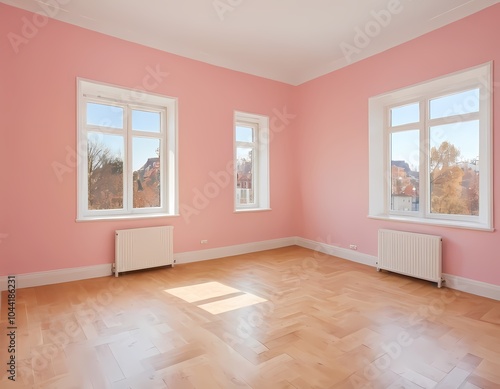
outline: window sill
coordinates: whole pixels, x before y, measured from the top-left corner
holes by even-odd
[[[238,209],[234,210],[234,213],[241,213],[258,212],[263,212],[270,211],[273,209],[269,208],[250,208],[246,209]]]
[[[180,214],[137,214],[135,215],[123,215],[113,216],[109,215],[105,216],[96,216],[77,218],[75,222],[85,222],[106,221],[117,221],[124,220],[147,219],[151,219],[171,217],[176,217]]]
[[[368,215],[368,218],[387,221],[410,223],[419,224],[430,225],[444,227],[454,228],[475,230],[482,231],[491,232],[495,231],[495,229],[487,225],[480,223],[475,222],[459,221],[451,221],[439,219],[421,218],[400,216],[390,215]]]

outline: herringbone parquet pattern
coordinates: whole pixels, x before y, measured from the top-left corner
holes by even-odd
[[[167,268],[125,274],[117,278],[111,277],[33,288],[19,289],[17,293],[16,383],[10,382],[4,368],[0,372],[0,387],[5,388],[118,388],[148,389],[153,388],[187,389],[238,388],[269,389],[342,388],[358,389],[415,388],[500,388],[500,302],[446,289],[438,289],[434,284],[384,272],[378,273],[371,268],[297,247],[281,249]],[[0,334],[0,361],[7,361],[7,336]],[[4,292],[0,328],[7,328],[6,296]]]

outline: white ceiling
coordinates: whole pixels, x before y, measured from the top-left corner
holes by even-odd
[[[0,0],[4,3],[35,12],[42,12],[59,20],[127,40],[219,66],[291,84],[297,85],[407,41],[499,2],[500,0],[142,0]],[[355,41],[358,29],[370,31],[373,37],[369,37],[370,42]],[[382,21],[377,20],[375,13],[392,16]],[[348,61],[341,46],[352,50]],[[391,5],[396,12],[390,13]]]

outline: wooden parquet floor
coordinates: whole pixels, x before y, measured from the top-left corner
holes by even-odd
[[[16,298],[16,382],[9,381],[5,363],[8,359],[6,293],[2,293],[0,332],[0,388],[38,388],[69,389],[91,388],[250,389],[267,389],[346,388],[350,389],[423,388],[500,388],[500,302],[444,288],[438,289],[435,284],[385,272],[294,246],[281,249],[159,269],[123,274],[118,278],[110,277],[18,290]]]

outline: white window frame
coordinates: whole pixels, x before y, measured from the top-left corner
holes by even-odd
[[[493,231],[493,156],[492,109],[492,62],[484,64],[412,86],[369,98],[369,218],[378,219],[482,230]],[[429,143],[429,127],[446,122],[439,119],[427,120],[427,101],[433,98],[479,87],[480,109],[478,113],[461,115],[462,121],[479,119],[479,176],[479,216],[430,214],[428,152],[426,148]],[[389,117],[391,108],[419,101],[425,103],[420,105],[420,124],[407,126],[420,130],[420,164],[420,208],[418,212],[401,212],[391,211],[391,163]]]
[[[77,148],[78,152],[77,167],[77,221],[85,221],[115,219],[148,218],[154,217],[177,216],[178,212],[177,114],[177,98],[169,97],[93,81],[77,77]],[[118,134],[124,136],[123,184],[124,188],[123,209],[115,210],[88,210],[87,134],[91,131],[106,134]],[[148,208],[133,208],[132,181],[132,165],[131,161],[133,137],[142,137],[160,140],[160,171],[167,174],[160,174],[160,184],[161,206]],[[102,104],[111,103],[124,108],[124,128],[119,130],[107,127],[91,126],[86,123],[86,111],[88,102]],[[161,134],[149,134],[145,132],[132,130],[131,117],[126,113],[132,110],[139,110],[160,112]]]
[[[234,111],[233,139],[234,161],[234,208],[235,212],[257,211],[270,210],[270,191],[269,168],[269,117],[267,116],[244,112]],[[237,147],[248,147],[253,149],[252,157],[253,161],[252,185],[254,185],[254,203],[250,204],[239,204],[237,197]],[[253,128],[255,132],[254,137],[254,142],[240,142],[236,141],[236,125],[248,126]]]

